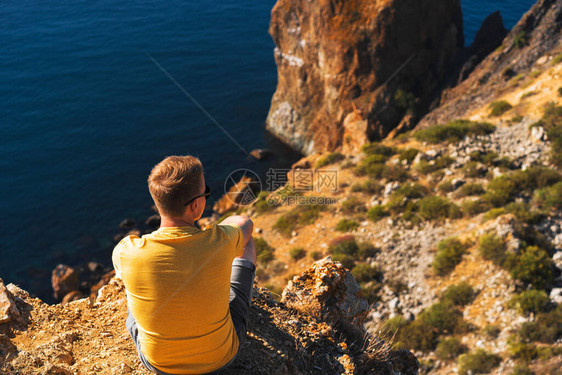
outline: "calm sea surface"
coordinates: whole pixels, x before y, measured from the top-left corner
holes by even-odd
[[[50,270],[58,263],[76,264],[88,260],[97,260],[109,266],[113,235],[119,232],[118,224],[126,216],[141,221],[151,214],[151,201],[146,186],[146,178],[152,166],[169,154],[194,154],[201,158],[206,168],[206,178],[219,197],[226,176],[236,168],[247,167],[263,173],[270,166],[285,165],[296,157],[264,133],[264,123],[277,80],[271,39],[267,32],[273,0],[165,1],[3,0],[0,4],[0,275],[6,282],[16,282],[45,299],[50,293]],[[469,45],[484,16],[497,9],[501,10],[508,27],[512,27],[534,1],[501,1],[463,0],[466,39]],[[251,162],[170,80],[150,59],[150,54],[248,151],[260,147],[270,148],[286,157],[267,163]]]

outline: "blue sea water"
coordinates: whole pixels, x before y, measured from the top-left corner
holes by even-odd
[[[206,168],[206,178],[219,197],[222,192],[224,180],[231,171],[243,167],[260,170],[289,163],[295,156],[264,132],[264,123],[277,79],[272,40],[267,33],[270,11],[276,1],[223,0],[219,1],[87,0],[3,0],[0,4],[0,228],[0,276],[7,282],[15,282],[46,299],[50,293],[50,270],[59,262],[74,264],[88,260],[97,260],[109,266],[113,235],[119,232],[118,224],[126,216],[141,221],[152,213],[146,178],[152,166],[169,154],[194,154],[201,158]],[[534,1],[463,0],[466,42],[470,43],[484,16],[497,9],[501,10],[508,27],[512,27]],[[148,57],[153,57],[246,150],[262,147],[271,148],[284,157],[267,163],[252,162]]]

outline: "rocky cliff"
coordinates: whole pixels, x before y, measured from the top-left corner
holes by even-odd
[[[355,0],[340,1],[332,0],[309,1],[303,0],[278,0],[272,11],[269,31],[276,45],[274,52],[278,71],[278,83],[267,119],[267,129],[294,148],[306,154],[316,151],[331,150],[346,144],[362,143],[364,139],[384,136],[398,126],[409,127],[428,104],[427,100],[445,78],[447,68],[456,58],[464,43],[460,1],[418,0],[383,1]]]

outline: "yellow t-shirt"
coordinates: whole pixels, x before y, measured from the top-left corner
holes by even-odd
[[[243,236],[240,227],[228,225],[214,225],[208,229],[200,230],[191,226],[162,228],[141,237],[130,235],[121,240],[114,249],[112,258],[116,273],[124,282],[129,308],[137,323],[141,350],[150,363],[161,371],[176,374],[198,374],[213,371],[227,364],[236,353],[239,345],[229,310],[230,277],[232,260],[243,253]]]

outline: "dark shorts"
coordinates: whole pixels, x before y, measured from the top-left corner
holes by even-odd
[[[230,293],[229,306],[232,319],[239,342],[238,352],[246,338],[246,329],[248,312],[251,301],[253,285],[253,281],[255,276],[255,265],[246,259],[240,258],[235,258],[232,264]],[[139,342],[137,325],[134,316],[129,312],[126,322],[126,326],[136,346],[139,358],[145,367],[149,370],[160,375],[174,375],[159,370],[152,366],[142,353]],[[225,368],[233,362],[238,353],[223,367],[208,374],[219,374],[221,370]]]

